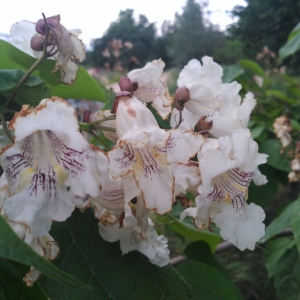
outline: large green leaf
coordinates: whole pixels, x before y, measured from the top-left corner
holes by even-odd
[[[279,50],[279,59],[282,60],[287,57],[297,52],[300,48],[300,23],[298,23],[296,27],[293,29],[288,38],[288,39],[287,43],[282,46]]]
[[[64,299],[64,300],[91,299],[123,299],[151,300],[160,299],[181,299],[183,300],[192,298],[191,292],[183,278],[180,276],[172,266],[159,267],[151,264],[147,258],[141,254],[135,251],[122,256],[119,243],[111,243],[103,241],[99,234],[97,220],[95,219],[92,211],[88,210],[83,215],[76,210],[71,217],[64,223],[54,223],[50,233],[59,244],[61,251],[58,257],[53,263],[61,268],[65,271],[69,272],[84,283],[94,286],[92,290],[88,292],[67,287],[43,276],[39,282],[48,295],[51,300]]]
[[[288,227],[290,227],[292,223],[292,218],[293,212],[296,208],[298,204],[296,203],[298,202],[294,201],[287,206],[285,208],[279,216],[280,217],[275,218],[266,229],[266,232],[264,237],[262,238],[260,242],[264,242],[268,240],[281,232]]]
[[[222,82],[225,83],[229,83],[233,81],[233,80],[239,76],[244,73],[244,69],[238,65],[222,65],[223,71]]]
[[[235,291],[236,297],[236,299],[243,299],[243,298],[238,288],[232,283],[229,275],[222,265],[220,264],[212,253],[209,246],[206,242],[202,241],[198,241],[191,243],[185,248],[184,253],[188,260],[191,261],[198,261],[207,264],[211,266],[221,273],[224,277],[228,279],[228,284],[232,285]]]
[[[51,97],[51,91],[46,85],[44,81],[40,78],[34,75],[30,75],[13,99],[21,105],[26,104],[32,105],[30,106],[38,105],[41,100],[42,99]],[[21,70],[11,69],[13,70],[0,70],[0,93],[8,97],[12,93],[19,82],[25,74],[25,72]]]
[[[274,277],[274,283],[279,299],[284,300],[296,300],[300,299],[300,265],[299,254],[296,247],[292,249],[288,249],[280,259],[276,266],[276,271]]]
[[[252,73],[260,76],[265,77],[265,73],[263,69],[259,66],[259,64],[254,61],[247,59],[243,59],[239,61],[239,65],[243,68],[248,70]]]
[[[282,146],[280,141],[276,139],[270,139],[260,144],[259,151],[260,153],[264,153],[270,155],[267,159],[267,164],[275,168],[283,171],[290,172],[291,170],[288,160],[280,153]]]
[[[36,284],[32,287],[27,287],[23,279],[25,272],[29,272],[30,267],[24,267],[20,265],[6,259],[0,258],[0,299],[5,300],[47,300],[48,298],[40,288],[38,284]]]
[[[105,102],[105,96],[100,86],[86,71],[82,66],[79,66],[77,77],[73,85],[71,86],[65,85],[59,81],[60,77],[60,71],[54,74],[50,73],[54,68],[55,64],[55,60],[46,60],[35,70],[33,74],[45,80],[48,87],[52,92],[52,96],[58,96],[64,98],[85,99]],[[33,64],[36,60],[3,40],[0,40],[0,69],[19,69],[27,71]]]
[[[233,285],[218,271],[213,267],[207,264],[200,262],[192,261],[194,262],[186,262],[181,264],[176,268],[179,273],[183,276],[191,287],[194,293],[194,299],[199,300],[225,300],[237,299]],[[181,299],[180,297],[175,299]]]
[[[15,232],[11,228],[4,218],[0,215],[0,257],[12,260],[13,261],[22,263],[34,267],[50,278],[57,282],[62,282],[67,285],[72,287],[76,286],[81,287],[85,287],[85,285],[76,280],[73,276],[71,276],[57,268],[48,261],[43,258],[36,253],[33,249],[17,236]]]
[[[280,259],[283,255],[287,249],[291,249],[295,244],[295,240],[293,238],[289,237],[282,237],[269,242],[268,243],[265,249],[265,263],[268,273],[269,277],[272,277],[275,273],[277,268],[277,264]]]

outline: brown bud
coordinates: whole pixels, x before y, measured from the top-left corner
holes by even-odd
[[[188,88],[184,86],[179,88],[178,88],[175,93],[175,100],[174,104],[177,110],[182,111],[186,102],[190,100],[190,92]]]
[[[212,121],[208,122],[205,121],[206,117],[207,116],[202,116],[204,117],[201,117],[199,121],[196,124],[194,128],[195,132],[203,132],[207,131],[212,128],[213,124],[213,122]]]
[[[42,35],[45,35],[46,31],[45,24],[45,20],[43,19],[41,19],[37,21],[35,28],[38,33]],[[57,27],[60,21],[60,15],[55,15],[57,16],[54,16],[47,18],[46,19],[47,24],[53,28]]]
[[[45,38],[43,36],[36,34],[31,38],[30,44],[32,49],[36,51],[43,51],[43,49]]]
[[[126,91],[122,91],[115,96],[115,100],[113,104],[112,108],[110,112],[112,114],[116,114],[118,106],[118,105],[120,98],[124,97],[128,97],[131,98],[132,96],[132,94],[130,92]]]
[[[131,81],[127,76],[124,76],[119,80],[119,84],[121,91],[126,91],[132,93],[133,93],[134,89],[133,85]]]
[[[89,123],[90,121],[91,111],[84,111],[83,116],[83,122],[85,123]]]

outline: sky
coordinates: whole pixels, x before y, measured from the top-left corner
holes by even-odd
[[[42,12],[48,17],[59,14],[61,15],[61,23],[68,29],[82,29],[82,34],[80,37],[88,47],[91,39],[101,37],[109,27],[110,23],[116,20],[120,10],[124,10],[128,8],[134,9],[134,15],[136,18],[140,14],[144,14],[148,18],[149,22],[156,22],[157,28],[160,28],[164,20],[174,21],[175,12],[182,13],[182,8],[185,4],[187,0],[86,0],[82,1],[70,0],[10,0],[1,2],[0,21],[0,33],[5,33],[9,34],[11,25],[19,21],[24,20],[35,22],[42,17]],[[232,19],[225,12],[230,11],[236,5],[246,5],[244,0],[209,0],[209,6],[205,9],[211,11],[210,17],[210,21],[215,24],[219,24],[221,29],[225,29],[228,24],[232,23]]]

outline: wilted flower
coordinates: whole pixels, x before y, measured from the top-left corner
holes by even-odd
[[[52,48],[58,51],[55,55],[56,63],[55,67],[52,72],[53,73],[60,69],[61,69],[61,81],[66,84],[73,84],[74,81],[77,75],[78,67],[74,62],[75,58],[78,62],[82,62],[85,58],[85,52],[83,42],[76,37],[82,32],[80,31],[75,31],[69,32],[60,22],[60,14],[46,19],[49,30],[47,41],[45,41],[45,23],[44,19],[40,19],[36,24],[28,21],[22,21],[13,25],[11,31],[12,44],[26,53],[34,57],[39,57],[42,55],[37,51],[42,51],[42,44],[44,41],[47,45],[47,50]]]
[[[291,142],[292,141],[291,137],[289,133],[292,131],[292,127],[290,125],[290,121],[286,116],[283,116],[276,118],[273,124],[273,129],[275,133],[280,140],[282,144],[283,147],[287,147]]]
[[[109,217],[109,220],[115,220],[112,222],[108,222],[103,218],[102,222],[100,216],[99,229],[100,234],[104,240],[111,242],[120,241],[121,250],[123,255],[131,251],[137,250],[147,256],[152,263],[159,266],[163,266],[169,263],[169,251],[167,247],[167,239],[163,236],[159,236],[154,228],[153,229],[154,224],[148,217],[148,210],[143,207],[143,200],[141,197],[137,197],[136,204],[131,203],[131,208],[138,224],[133,228],[126,228],[123,223],[124,213],[118,213],[108,212],[107,215],[114,215]]]

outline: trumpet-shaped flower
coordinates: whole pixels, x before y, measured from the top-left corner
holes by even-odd
[[[200,229],[209,228],[212,221],[220,228],[222,237],[234,244],[242,250],[246,248],[253,249],[254,243],[260,239],[264,233],[264,226],[262,223],[265,215],[262,209],[253,204],[246,205],[248,189],[252,178],[257,185],[265,184],[267,181],[258,169],[258,165],[266,162],[266,155],[257,153],[258,146],[252,139],[249,130],[245,129],[240,129],[233,132],[231,137],[227,136],[215,140],[209,139],[203,146],[201,150],[198,154],[198,158],[201,175],[201,184],[198,190],[200,194],[196,199],[197,207],[186,209],[182,214],[181,219],[188,215],[194,217],[195,226]]]
[[[107,160],[105,155],[87,142],[78,130],[77,120],[74,114],[74,109],[63,100],[55,97],[51,99],[45,99],[36,107],[23,106],[21,112],[17,113],[8,126],[15,131],[15,142],[3,149],[0,154],[0,160],[10,187],[12,196],[4,201],[3,209],[8,218],[14,221],[21,222],[30,227],[34,236],[39,237],[47,234],[51,226],[52,220],[63,221],[71,215],[75,205],[82,209],[89,205],[88,197],[96,197],[99,193],[101,162]]]
[[[124,227],[122,215],[118,214],[115,217],[115,223],[99,222],[99,232],[103,239],[110,242],[120,241],[121,250],[123,255],[131,251],[137,250],[147,256],[152,263],[159,266],[163,266],[169,263],[169,251],[167,247],[167,239],[163,236],[158,236],[156,231],[153,227],[153,223],[148,217],[148,210],[143,207],[143,201],[141,197],[137,197],[137,204],[131,204],[138,225],[134,228],[128,228]]]
[[[209,57],[202,57],[203,65],[197,60],[191,60],[180,73],[179,78],[177,82],[179,87],[185,86],[189,91],[190,100],[186,101],[182,113],[183,122],[178,127],[183,130],[187,130],[194,127],[201,117],[205,116],[207,122],[212,122],[212,126],[208,131],[216,138],[226,135],[230,135],[233,131],[238,129],[247,128],[251,112],[256,104],[255,100],[252,93],[248,93],[242,103],[239,94],[241,87],[236,81],[229,84],[222,84],[221,78],[223,74],[222,68]],[[179,118],[179,112],[175,107],[171,119],[171,126],[174,127],[177,125]]]
[[[59,252],[59,248],[57,244],[52,237],[48,234],[38,238],[34,237],[30,230],[27,226],[22,223],[17,222],[9,220],[6,215],[3,209],[3,205],[4,201],[12,196],[5,174],[0,177],[0,213],[2,216],[8,223],[17,235],[28,244],[40,255],[49,260],[54,260],[57,256]],[[34,282],[38,279],[41,274],[39,271],[32,267],[30,271],[26,275],[24,280],[28,286],[32,286]]]
[[[146,102],[152,102],[152,106],[156,109],[163,119],[166,119],[171,112],[172,99],[169,94],[166,85],[160,80],[165,64],[162,60],[154,60],[154,61],[147,63],[145,67],[141,69],[136,69],[128,73],[128,77],[137,89],[133,91],[133,95],[139,99]]]
[[[189,158],[194,156],[199,151],[204,140],[201,135],[197,135],[192,132],[182,132],[179,130],[173,130],[167,131],[160,129],[152,113],[138,100],[128,95],[119,99],[118,108],[116,114],[116,128],[119,139],[118,144],[108,153],[109,161],[109,172],[115,178],[121,177],[124,191],[125,211],[125,218],[124,223],[126,227],[131,227],[135,225],[128,226],[128,218],[130,215],[129,202],[133,197],[142,196],[146,208],[153,210],[160,214],[170,211],[175,195],[175,173],[172,168],[172,164],[189,164]]]
[[[52,48],[52,44],[59,52],[55,54],[56,64],[52,72],[53,73],[60,69],[61,69],[61,82],[72,85],[76,78],[78,70],[78,66],[74,62],[75,58],[78,62],[82,62],[85,58],[85,52],[83,42],[76,37],[82,32],[79,30],[68,31],[60,22],[60,15],[47,18],[46,21],[51,27],[47,42],[49,45],[47,49]],[[44,20],[41,19],[36,23],[26,21],[22,21],[13,25],[11,28],[11,37],[13,45],[26,53],[37,58],[41,56],[41,52],[32,49],[33,44],[32,41],[37,37],[42,46],[45,33],[45,25]],[[35,46],[35,49],[40,48]],[[35,31],[37,30],[39,34]]]

